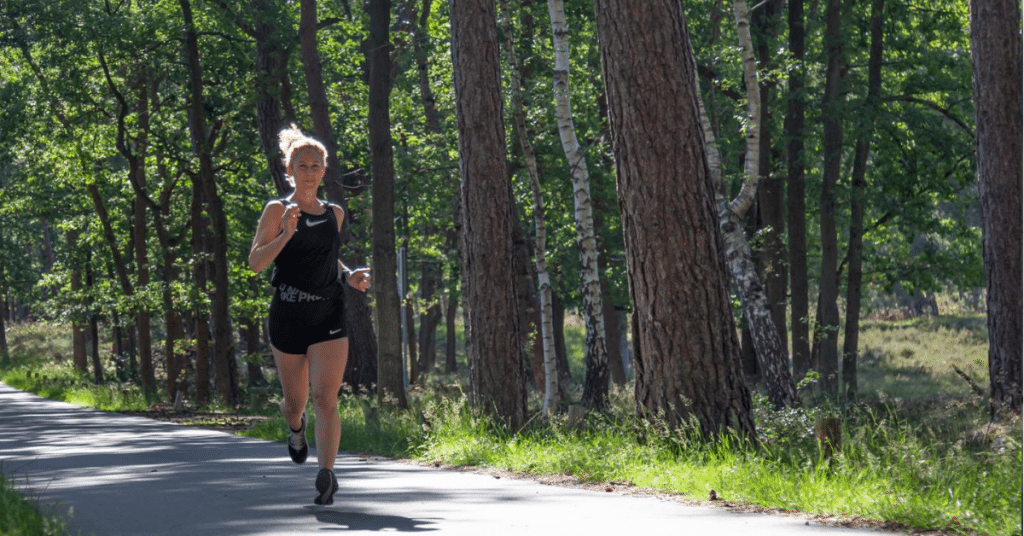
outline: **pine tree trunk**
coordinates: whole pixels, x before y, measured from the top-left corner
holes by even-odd
[[[848,269],[845,328],[842,361],[842,390],[847,400],[855,400],[857,395],[857,359],[862,288],[864,215],[866,200],[866,174],[874,125],[874,118],[877,113],[882,87],[881,73],[883,57],[883,19],[884,0],[873,0],[871,16],[871,38],[868,69],[868,86],[864,109],[861,111],[851,179],[850,220],[848,252],[849,262]]]
[[[973,68],[973,94],[977,118],[976,146],[988,309],[990,387],[993,419],[1001,418],[1007,413],[1020,414],[1022,405],[1022,275],[1022,169],[1022,52],[1020,3],[1014,0],[970,0],[971,57]]]
[[[516,431],[526,423],[526,391],[515,285],[515,276],[508,260],[512,255],[512,205],[511,186],[508,180],[502,105],[500,60],[494,0],[450,0],[454,81],[459,138],[460,167],[462,191],[462,215],[465,237],[464,268],[468,285],[467,302],[471,326],[470,385],[474,404]]]
[[[785,231],[785,180],[775,169],[776,156],[773,152],[771,95],[778,87],[773,77],[760,82],[759,155],[759,178],[758,209],[763,237],[763,242],[760,272],[763,276],[766,297],[770,307],[770,314],[783,351],[782,362],[789,369],[788,335],[786,314],[787,310],[787,274],[786,270],[787,254],[783,238]],[[775,45],[771,38],[782,8],[781,0],[766,1],[754,14],[752,24],[756,30],[756,51],[761,70],[770,71],[778,68],[772,61]]]
[[[581,282],[584,318],[586,329],[586,372],[583,388],[583,404],[596,409],[603,409],[607,402],[609,378],[608,365],[608,355],[598,262],[597,240],[594,229],[589,174],[584,153],[578,141],[572,116],[569,83],[570,60],[568,35],[569,29],[566,19],[563,0],[547,0],[551,19],[554,48],[554,77],[553,86],[559,135],[569,166],[574,192],[574,215],[576,226],[576,238],[581,264]]]
[[[789,255],[790,307],[792,334],[792,357],[794,376],[797,381],[802,380],[811,368],[811,358],[809,324],[809,298],[806,237],[806,215],[804,137],[805,105],[803,100],[804,74],[801,68],[790,70],[788,78],[788,106],[785,122],[785,136],[787,140],[787,220]],[[803,64],[805,38],[803,12],[803,0],[789,0],[788,10],[789,42],[790,53],[797,64]]]
[[[825,88],[822,106],[824,166],[819,205],[821,247],[821,271],[819,279],[819,308],[820,350],[818,360],[821,387],[826,396],[834,397],[838,390],[838,335],[839,325],[837,268],[838,256],[838,246],[836,216],[836,191],[841,169],[843,134],[840,122],[842,50],[841,31],[841,0],[827,0],[825,40],[827,55],[827,67],[825,75]]]
[[[371,0],[366,7],[369,13],[369,50],[367,54],[369,66],[369,138],[371,154],[373,212],[373,249],[375,316],[378,338],[378,398],[383,401],[387,397],[395,397],[399,407],[408,407],[406,388],[404,384],[401,336],[400,297],[398,293],[396,244],[394,222],[394,171],[390,129],[391,53],[389,26],[391,7],[391,0]]]
[[[256,50],[255,70],[256,76],[256,116],[261,145],[276,192],[282,196],[291,190],[291,186],[286,182],[284,165],[279,155],[278,142],[278,134],[281,130],[280,89],[280,73],[287,57],[287,52],[280,49],[275,38],[278,31],[270,19],[268,0],[253,0],[250,5],[255,15],[255,22],[253,34]]]
[[[638,411],[648,419],[663,418],[676,427],[695,420],[704,436],[713,437],[731,430],[745,437],[754,436],[750,394],[743,382],[736,331],[730,304],[727,272],[714,204],[714,187],[708,170],[697,100],[695,65],[681,4],[673,0],[655,0],[639,3],[626,0],[596,0],[597,26],[609,110],[610,130],[615,156],[618,193],[634,315],[634,361],[636,368],[636,398]]]
[[[212,137],[207,130],[203,97],[203,83],[197,32],[192,19],[190,0],[179,0],[184,20],[185,54],[188,65],[190,90],[188,104],[192,145],[199,160],[198,180],[202,184],[206,211],[210,218],[210,233],[213,262],[213,284],[211,320],[213,339],[212,367],[218,396],[225,405],[233,406],[239,398],[237,370],[234,358],[234,347],[229,310],[229,286],[227,252],[228,248],[227,223],[222,201],[217,190],[212,154]]]
[[[148,96],[147,77],[143,74],[137,84],[138,102],[137,106],[138,134],[135,141],[137,156],[129,161],[132,169],[128,172],[133,176],[136,192],[136,198],[134,202],[133,245],[135,256],[136,288],[144,292],[150,282],[150,276],[147,241],[148,237],[147,210],[148,204],[144,194],[147,182],[145,156],[149,151],[148,142],[149,122],[150,118]],[[153,360],[150,312],[144,307],[137,306],[135,316],[138,339],[140,371],[144,392],[149,395],[155,395],[158,391]]]
[[[541,350],[543,358],[543,371],[534,370],[535,377],[539,379],[538,386],[543,385],[543,394],[542,411],[546,416],[551,410],[557,390],[557,375],[555,363],[551,295],[551,281],[547,270],[546,244],[545,206],[533,147],[527,136],[525,112],[523,108],[522,85],[519,75],[520,66],[516,56],[509,19],[511,15],[507,0],[499,0],[502,14],[501,23],[505,39],[506,53],[511,70],[513,106],[513,131],[521,146],[529,178],[533,200],[533,211],[535,228],[534,261],[538,284],[539,307],[538,314],[540,325]]]
[[[72,320],[73,361],[75,370],[85,373],[88,371],[88,359],[86,345],[86,331],[80,316],[76,315]],[[79,296],[83,289],[83,276],[82,269],[79,263],[72,263],[70,281],[72,294]],[[79,231],[75,230],[69,230],[65,233],[68,251],[72,254],[76,254]],[[5,293],[0,294],[0,300],[3,300]],[[80,307],[82,303],[76,301],[75,305]],[[0,307],[4,305],[3,301],[0,301]]]

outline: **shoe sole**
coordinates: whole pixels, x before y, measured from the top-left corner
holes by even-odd
[[[333,494],[338,490],[338,484],[333,472],[326,470],[321,470],[317,477],[315,484],[317,491],[321,494],[314,498],[314,504],[319,505],[333,505]]]

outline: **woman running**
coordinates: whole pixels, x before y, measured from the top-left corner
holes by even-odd
[[[308,456],[306,407],[311,388],[313,407],[316,416],[315,431],[319,469],[315,482],[317,493],[314,504],[331,505],[338,486],[333,470],[341,433],[337,403],[348,356],[348,338],[343,297],[342,277],[352,287],[365,292],[370,283],[370,269],[350,270],[339,260],[340,235],[344,214],[340,207],[317,198],[317,191],[325,174],[327,152],[323,143],[302,133],[296,125],[280,131],[279,141],[289,182],[295,188],[289,196],[267,202],[260,218],[249,256],[250,267],[258,274],[273,262],[272,286],[276,287],[269,310],[269,337],[283,393],[280,409],[289,426],[288,451],[294,463],[302,464]]]

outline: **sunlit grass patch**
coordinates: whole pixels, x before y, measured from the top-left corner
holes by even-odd
[[[26,498],[19,492],[15,490],[0,466],[0,534],[5,535],[32,536],[61,536],[68,533],[65,523],[54,515],[40,512],[37,504]]]

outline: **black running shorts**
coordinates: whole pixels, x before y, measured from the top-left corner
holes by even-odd
[[[282,283],[275,291],[270,307],[269,316],[269,335],[272,346],[283,352],[290,354],[306,354],[311,345],[348,336],[345,320],[345,308],[343,299],[329,299],[306,293]]]

